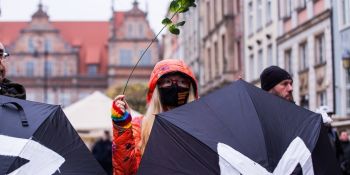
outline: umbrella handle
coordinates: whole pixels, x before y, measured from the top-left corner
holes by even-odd
[[[11,104],[16,107],[20,114],[20,116],[21,122],[23,127],[28,127],[29,125],[29,124],[24,111],[22,106],[15,102],[7,102],[0,105],[3,107],[9,107],[10,103]]]

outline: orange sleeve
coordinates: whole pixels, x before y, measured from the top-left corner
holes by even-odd
[[[126,129],[119,126],[113,124],[113,140],[112,147],[113,175],[131,175],[136,174],[141,158],[141,154],[140,150],[137,145],[139,144],[140,140],[140,117],[139,117],[132,120],[132,126]]]

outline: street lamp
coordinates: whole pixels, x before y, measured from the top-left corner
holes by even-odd
[[[35,47],[35,49],[33,53],[33,57],[38,58],[39,56],[39,59],[41,54],[45,55],[44,56],[44,58],[43,63],[44,61],[43,70],[44,68],[43,75],[43,87],[44,103],[47,103],[48,95],[47,88],[48,90],[48,85],[47,81],[48,81],[47,61],[49,53],[48,48],[46,47],[44,47],[44,51],[43,53],[39,51],[39,47]],[[41,46],[41,43],[39,43],[39,46]]]
[[[342,60],[343,66],[347,71],[348,75],[347,73],[348,77],[350,74],[350,52],[349,50],[345,50],[342,55]]]
[[[48,70],[47,63],[48,65],[47,61],[49,53],[47,48],[45,46],[44,53],[44,88],[43,86],[44,90],[44,102],[47,103],[48,93],[48,72],[47,68]]]

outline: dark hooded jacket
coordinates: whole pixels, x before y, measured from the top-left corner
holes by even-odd
[[[26,95],[25,88],[21,85],[17,83],[11,81],[5,78],[0,84],[0,95],[8,96],[10,97],[17,98],[25,100],[26,99]]]

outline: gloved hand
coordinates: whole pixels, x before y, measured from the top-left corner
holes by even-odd
[[[130,128],[131,126],[131,122],[132,118],[129,112],[128,111],[129,107],[126,101],[125,100],[125,96],[123,95],[118,95],[113,102],[112,106],[111,117],[113,121],[114,124],[120,127],[125,128]]]

